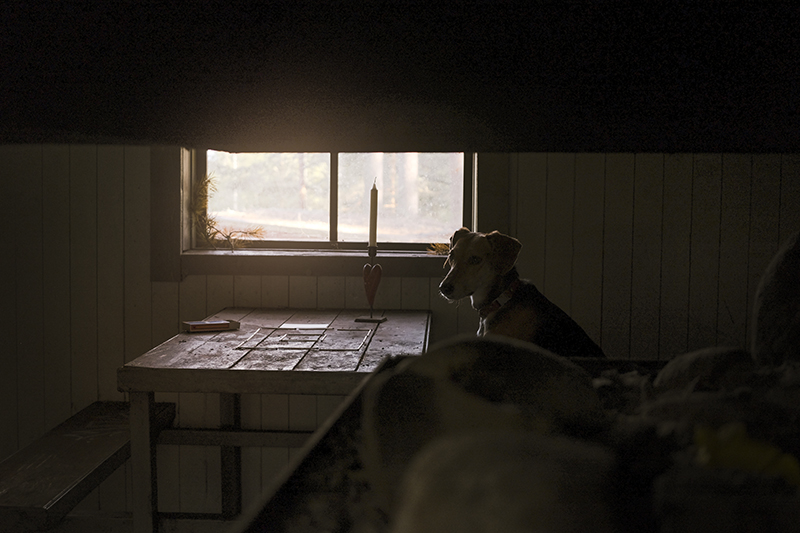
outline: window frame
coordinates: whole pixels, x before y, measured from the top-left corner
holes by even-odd
[[[329,237],[328,241],[278,241],[260,240],[250,245],[245,244],[232,253],[240,253],[245,252],[266,255],[284,255],[288,253],[327,253],[332,256],[337,253],[366,252],[366,242],[338,242],[338,154],[351,152],[329,151],[330,164]],[[182,254],[214,253],[215,249],[197,245],[198,238],[190,214],[192,190],[207,173],[207,148],[182,149]],[[474,227],[476,210],[475,193],[477,185],[476,180],[477,154],[473,152],[463,151],[464,162],[463,167],[462,216],[461,226]],[[411,257],[426,253],[430,243],[406,243],[386,242],[378,240],[379,253],[405,254]]]

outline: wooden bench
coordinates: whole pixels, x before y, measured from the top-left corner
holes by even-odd
[[[34,442],[0,462],[0,532],[35,531],[52,527],[62,519],[83,499],[130,457],[129,403],[104,401],[91,404]],[[159,429],[171,426],[175,416],[175,405],[171,403],[158,403],[154,409],[154,426]]]

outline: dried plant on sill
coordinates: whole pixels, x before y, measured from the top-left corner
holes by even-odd
[[[428,245],[427,253],[431,255],[448,255],[450,249],[449,244],[445,243],[432,243]]]
[[[232,251],[243,244],[243,239],[248,238],[255,239],[263,237],[263,229],[259,226],[252,226],[242,230],[236,230],[218,226],[216,219],[208,210],[209,198],[217,191],[214,175],[206,175],[201,178],[193,189],[191,204],[192,221],[196,232],[206,245],[216,249],[218,244],[225,243]]]

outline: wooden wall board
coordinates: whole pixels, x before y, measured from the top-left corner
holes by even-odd
[[[179,490],[180,512],[220,512],[220,457],[218,448],[192,445],[181,445],[179,449],[180,459],[180,486]],[[219,394],[211,393],[181,393],[178,427],[203,428],[219,427]]]
[[[42,192],[43,218],[42,223],[45,230],[43,236],[43,248],[46,252],[47,258],[43,265],[43,291],[47,300],[43,308],[43,322],[48,325],[42,332],[45,362],[44,375],[45,426],[50,429],[65,420],[71,415],[71,381],[64,378],[70,375],[70,350],[71,334],[70,321],[65,319],[70,313],[70,261],[69,220],[70,206],[68,201],[69,195],[70,150],[66,145],[44,145],[42,152],[42,170],[43,188]]]
[[[547,186],[548,182],[547,167],[547,153],[523,153],[517,155],[517,189],[513,192],[517,213],[520,218],[515,224],[515,237],[522,242],[522,247],[518,261],[518,268],[521,278],[531,280],[540,290],[544,287],[545,269],[546,225],[547,205]]]
[[[508,195],[511,167],[508,154],[500,153],[482,153],[477,155],[477,167],[480,178],[477,182],[478,195],[477,208],[477,227],[472,229],[473,231],[488,232],[495,230],[508,234],[511,227],[510,212],[509,205],[511,200]],[[453,232],[459,228],[453,228]]]
[[[5,357],[0,357],[0,423],[0,460],[19,450],[19,436],[18,387],[17,376],[18,356],[16,348],[17,342],[17,300],[15,283],[0,284],[0,297],[6,304],[0,307],[0,332],[7,346],[11,346]],[[10,230],[8,246],[15,251],[19,234],[17,220],[18,203],[15,199],[19,182],[16,178],[16,167],[19,161],[18,148],[13,145],[2,145],[0,149],[0,186],[2,190],[0,197],[0,223]],[[18,258],[16,253],[0,253],[0,275],[5,279],[13,279],[16,275]]]
[[[45,361],[43,342],[43,308],[47,301],[43,292],[43,278],[45,257],[43,248],[42,161],[42,147],[38,145],[20,145],[16,150],[11,178],[17,181],[16,201],[18,206],[15,216],[18,227],[18,238],[13,253],[26,259],[16,262],[16,271],[11,279],[17,280],[11,285],[16,287],[16,340],[14,357],[18,358],[16,373],[19,413],[18,427],[20,448],[26,445],[45,433],[44,386]]]
[[[448,302],[438,294],[438,287],[441,281],[441,278],[429,278],[431,299],[429,304],[429,308],[432,313],[432,322],[430,343],[434,344],[458,333],[458,315],[454,312],[456,309],[455,304]]]
[[[658,313],[660,305],[660,287],[662,256],[662,229],[664,158],[663,154],[635,154],[635,166],[631,264],[631,299],[630,356],[635,359],[659,359],[659,327]]]
[[[745,154],[724,154],[722,164],[723,174],[721,198],[721,218],[719,282],[719,294],[716,344],[746,348],[746,334],[749,322],[750,312],[748,305],[748,239],[750,222],[752,157]]]
[[[381,309],[400,309],[402,306],[402,278],[395,275],[401,273],[392,273],[393,275],[384,275],[378,288],[375,299],[374,307],[376,310]],[[358,276],[362,281],[362,288],[361,305],[354,307],[364,309],[369,307],[363,287],[363,276]]]
[[[412,310],[419,309],[427,309],[430,304],[431,298],[429,278],[418,278],[400,277],[401,293],[401,301],[398,309],[408,309]],[[434,297],[439,296],[434,292]]]
[[[602,335],[602,285],[603,251],[603,216],[605,177],[605,154],[577,154],[575,161],[575,178],[573,242],[574,250],[572,268],[571,316],[587,333],[592,339],[599,343]]]
[[[228,307],[234,306],[234,280],[233,276],[225,275],[208,275],[206,278],[206,316]]]
[[[780,226],[780,242],[784,243],[792,236],[800,231],[800,155],[794,154],[786,154],[781,156]]]
[[[92,145],[72,145],[70,149],[70,282],[70,320],[72,332],[71,347],[72,409],[77,412],[98,399],[98,362],[97,339],[98,318],[97,297],[97,147]]]
[[[97,306],[98,390],[99,400],[122,400],[123,396],[116,388],[116,371],[125,361],[124,308],[124,242],[120,237],[124,232],[124,211],[118,208],[124,201],[124,148],[120,146],[98,146],[97,151]]]
[[[317,279],[313,276],[289,276],[289,306],[295,308],[315,308],[317,301]]]
[[[317,395],[288,394],[288,429],[291,431],[313,431],[317,426]]]
[[[603,313],[601,345],[606,355],[613,358],[630,358],[630,316],[634,181],[634,154],[608,154],[606,158],[606,184],[604,200],[604,244],[603,267]]]
[[[333,308],[338,309],[345,307],[346,295],[346,283],[345,276],[319,276],[317,279],[317,307],[323,309],[329,309]]]
[[[125,146],[124,161],[125,184],[123,209],[125,216],[124,230],[125,276],[125,362],[129,361],[142,354],[153,346],[152,338],[150,262],[150,187],[150,149],[146,146]]]
[[[151,299],[152,305],[152,338],[153,344],[158,345],[168,340],[180,332],[180,287],[178,283],[174,282],[153,282]],[[114,372],[116,376],[116,368]]]
[[[545,250],[545,271],[544,284],[540,289],[547,298],[560,307],[567,313],[571,313],[573,246],[575,166],[575,154],[556,153],[548,154],[547,165],[548,178],[547,187],[546,233]]]
[[[261,276],[249,275],[234,276],[234,292],[233,305],[240,307],[259,307],[261,304]]]
[[[289,276],[262,275],[262,294],[261,307],[281,308],[289,306]]]
[[[186,321],[201,320],[207,316],[206,309],[206,276],[195,276],[188,276],[180,282],[179,291],[179,321]]]
[[[661,279],[659,314],[659,353],[663,360],[686,352],[688,337],[689,272],[690,259],[693,158],[691,154],[665,154],[664,171]]]
[[[751,205],[748,264],[748,309],[753,310],[755,291],[767,266],[778,251],[780,235],[780,199],[781,191],[780,156],[773,154],[753,154]],[[748,346],[751,341],[751,336],[748,331]]]
[[[721,192],[722,160],[720,154],[695,154],[692,196],[692,223],[690,277],[688,347],[689,351],[714,346],[716,339],[718,292]]]

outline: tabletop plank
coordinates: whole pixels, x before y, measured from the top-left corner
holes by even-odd
[[[371,342],[370,347],[356,370],[360,372],[371,372],[378,366],[383,359],[390,356],[407,355],[420,355],[427,349],[428,337],[427,335],[430,317],[430,311],[393,311],[387,314],[387,320],[380,324]]]

